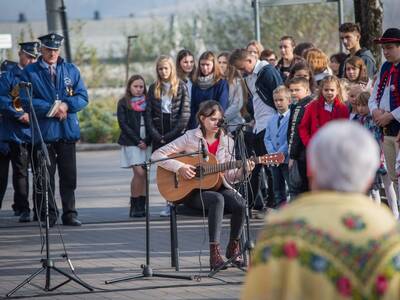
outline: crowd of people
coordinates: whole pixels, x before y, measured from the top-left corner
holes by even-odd
[[[283,36],[279,42],[280,56],[257,41],[251,41],[243,48],[217,54],[207,50],[196,60],[194,54],[186,49],[180,50],[175,59],[161,54],[155,64],[155,81],[148,86],[140,74],[131,75],[127,83],[124,96],[118,101],[117,116],[121,132],[118,142],[121,146],[121,168],[132,168],[129,217],[145,217],[145,173],[139,164],[151,157],[157,159],[184,151],[195,151],[201,143],[220,163],[235,159],[235,139],[246,123],[244,136],[247,155],[261,156],[270,153],[284,153],[285,161],[280,165],[268,167],[252,163],[224,173],[222,186],[216,191],[197,192],[184,204],[200,210],[203,205],[208,212],[211,269],[220,268],[224,263],[219,245],[223,212],[232,212],[230,241],[226,253],[227,258],[236,257],[234,264],[243,265],[239,243],[245,215],[245,201],[234,185],[249,176],[249,205],[256,210],[265,211],[265,207],[280,208],[314,187],[315,179],[310,172],[315,171],[319,180],[324,180],[323,171],[329,172],[338,166],[336,160],[319,164],[308,154],[314,138],[325,125],[339,119],[354,124],[359,123],[368,130],[378,146],[380,163],[374,172],[374,179],[354,191],[367,193],[376,203],[381,203],[380,191],[384,190],[393,215],[398,220],[398,210],[400,162],[399,152],[400,106],[400,28],[389,28],[376,42],[381,44],[386,61],[378,70],[372,52],[360,46],[361,32],[359,26],[353,23],[343,23],[339,29],[340,37],[348,53],[336,53],[330,56],[311,42],[297,43],[292,36]],[[4,196],[9,160],[13,166],[14,210],[20,217],[20,222],[30,222],[30,212],[28,200],[28,164],[30,160],[34,175],[41,167],[40,147],[37,130],[31,131],[32,107],[36,111],[38,122],[50,156],[51,165],[47,167],[49,178],[50,227],[56,223],[58,214],[54,199],[54,175],[57,167],[59,172],[63,225],[81,226],[75,207],[76,169],[75,144],[79,139],[79,126],[76,114],[88,104],[87,92],[77,67],[58,56],[63,37],[51,32],[39,38],[41,44],[34,42],[20,43],[19,63],[2,65],[11,69],[1,74],[0,82],[0,109],[2,126],[0,130],[0,168],[2,173],[0,199]],[[187,180],[196,176],[195,167],[174,160],[158,164]],[[34,217],[43,221],[43,180],[36,180],[34,187]],[[364,150],[349,147],[339,148],[334,160],[351,154],[346,151],[355,151],[362,159]],[[167,202],[160,215],[168,217],[171,212],[171,204]],[[351,186],[354,172],[341,175]],[[317,181],[318,189],[337,187]],[[318,168],[323,166],[326,170],[310,169],[310,164]]]

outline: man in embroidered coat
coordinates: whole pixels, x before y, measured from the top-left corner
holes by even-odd
[[[327,124],[313,137],[307,150],[308,172],[312,192],[304,194],[295,201],[275,213],[267,216],[265,229],[261,233],[252,257],[252,265],[247,276],[241,299],[308,300],[369,299],[400,299],[400,237],[398,223],[387,208],[376,204],[364,195],[373,180],[379,164],[379,147],[373,137],[365,128],[354,122],[339,120]]]
[[[399,144],[395,137],[399,134],[400,126],[400,38],[400,29],[396,28],[389,28],[384,32],[383,36],[375,41],[382,44],[383,51],[386,61],[380,69],[373,91],[369,100],[369,108],[375,121],[378,126],[382,127],[383,131],[383,150],[386,161],[389,174],[395,186],[395,190],[397,195],[397,199],[399,199],[397,175],[395,171],[395,165],[396,157],[399,152]]]

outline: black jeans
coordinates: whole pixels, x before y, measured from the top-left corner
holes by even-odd
[[[239,239],[241,235],[245,217],[245,200],[234,190],[228,189],[223,187],[218,191],[202,191],[202,200],[199,191],[195,192],[189,199],[184,202],[185,205],[192,208],[202,210],[203,207],[202,202],[203,199],[205,211],[208,211],[208,217],[209,239],[210,243],[219,243],[221,234],[223,217],[224,211],[231,213],[231,220],[230,239]]]
[[[249,194],[250,206],[254,206],[256,197],[258,193],[260,186],[260,172],[263,165],[257,164],[253,170],[251,176],[250,185],[251,183],[251,190]],[[254,139],[252,143],[254,152],[257,156],[261,156],[268,153],[265,146],[264,141],[265,130],[264,130],[254,135]],[[267,200],[272,204],[274,200],[272,175],[268,166],[264,166],[265,173],[267,177]]]
[[[28,172],[29,160],[29,154],[30,146],[26,144],[19,144],[11,142],[9,143],[10,151],[10,156],[12,165],[13,173],[14,199],[14,203],[13,208],[22,212],[30,211],[28,199],[29,195],[29,176]]]
[[[1,209],[3,199],[7,188],[8,180],[9,166],[11,158],[9,153],[5,154],[0,152],[0,207]]]
[[[59,186],[63,212],[62,219],[64,220],[69,217],[74,217],[78,215],[75,206],[75,191],[77,183],[76,156],[75,142],[66,142],[60,141],[53,143],[47,144],[51,165],[51,166],[47,168],[49,176],[50,186],[48,186],[49,204],[49,213],[50,219],[56,219],[58,214],[55,204],[55,176],[56,168],[58,169],[59,181]],[[35,202],[41,217],[43,219],[45,215],[45,206],[42,202],[43,197],[41,180],[37,180],[35,190]],[[40,147],[36,146],[34,148],[34,169],[36,173],[39,167],[38,154]]]

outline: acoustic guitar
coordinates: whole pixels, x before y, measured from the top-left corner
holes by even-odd
[[[184,178],[177,173],[172,172],[161,167],[157,167],[157,174],[156,178],[159,191],[162,196],[168,201],[174,203],[179,203],[183,201],[194,191],[198,189],[207,190],[217,190],[221,187],[223,172],[231,169],[240,168],[243,164],[241,160],[235,160],[223,163],[218,163],[214,155],[209,152],[207,161],[203,159],[202,155],[198,155],[185,157],[175,158],[178,161],[195,166],[196,176],[189,180]],[[272,165],[276,166],[284,162],[285,158],[283,153],[276,153],[272,154],[268,154],[258,157],[248,158],[257,164]]]

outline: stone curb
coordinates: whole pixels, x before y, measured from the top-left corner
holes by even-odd
[[[94,144],[86,143],[77,143],[76,146],[76,150],[79,151],[101,151],[114,150],[118,150],[120,149],[120,145],[116,143],[92,143]]]

